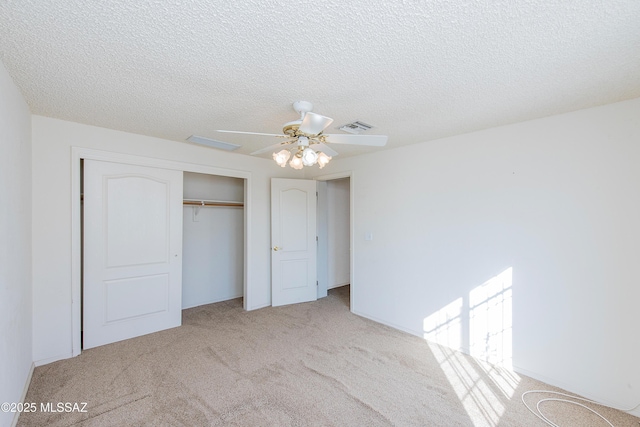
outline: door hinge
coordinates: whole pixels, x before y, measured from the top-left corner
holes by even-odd
[[[319,286],[318,281],[316,281],[316,286]]]
[[[316,240],[318,243],[318,236],[316,236]]]

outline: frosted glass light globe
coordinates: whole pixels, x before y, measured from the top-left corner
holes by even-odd
[[[273,158],[279,166],[284,167],[285,167],[287,162],[291,155],[291,153],[287,150],[282,149],[284,150],[279,151],[281,152],[273,153]]]
[[[321,152],[318,153],[317,162],[318,164],[320,169],[327,165],[332,158],[331,156],[327,156],[325,153]]]
[[[298,170],[303,168],[303,163],[301,158],[297,156],[294,156],[289,163],[292,168]]]
[[[302,161],[305,167],[306,166],[311,166],[315,164],[318,158],[318,154],[312,149],[310,148],[306,148],[302,153]]]

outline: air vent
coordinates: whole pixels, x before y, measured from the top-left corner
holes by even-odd
[[[356,122],[349,123],[339,128],[339,130],[354,134],[360,134],[373,128],[373,126],[367,124],[360,121],[354,121]]]
[[[219,141],[200,136],[193,135],[186,139],[186,140],[193,143],[207,146],[224,150],[231,151],[235,150],[241,147],[240,145],[236,144]]]

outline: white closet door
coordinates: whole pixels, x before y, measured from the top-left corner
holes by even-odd
[[[316,182],[312,180],[280,179],[273,178],[271,182],[272,234],[272,305],[275,306],[317,300],[316,268]]]
[[[169,170],[89,160],[84,161],[84,254],[83,307],[83,348],[90,348],[178,326],[181,322],[182,216],[182,171]]]

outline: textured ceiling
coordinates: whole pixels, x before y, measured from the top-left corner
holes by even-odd
[[[216,133],[216,129],[279,133],[283,123],[298,118],[290,103],[300,99],[314,102],[314,111],[336,119],[327,133],[341,133],[333,128],[358,119],[376,127],[367,133],[389,135],[389,148],[609,103],[640,96],[640,0],[617,0],[369,1],[303,1],[246,0],[238,2],[211,0],[94,0],[7,0],[0,2],[0,58],[21,89],[33,113],[73,121],[184,142],[191,133],[244,145],[238,152],[247,153],[275,142],[269,138]],[[344,157],[374,150],[341,145],[335,147]]]

